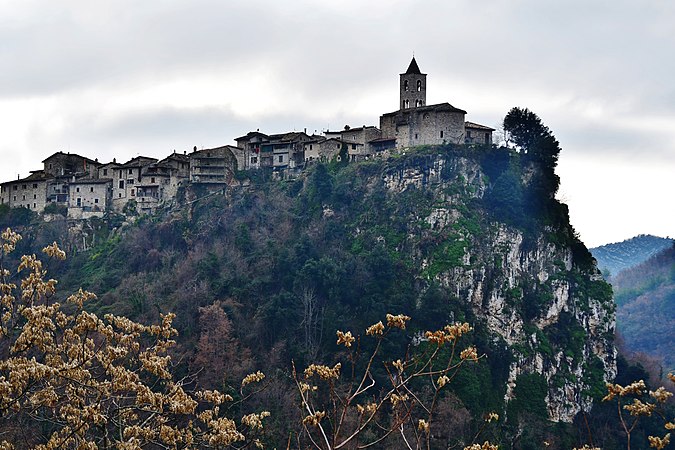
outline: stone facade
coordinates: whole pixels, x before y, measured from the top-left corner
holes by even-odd
[[[421,72],[414,57],[413,57],[409,66],[406,72],[400,75],[400,101],[399,105],[401,110],[411,108],[422,107],[426,105],[426,81],[427,75]]]
[[[482,145],[492,145],[492,133],[496,130],[486,126],[471,122],[465,122],[465,144]]]
[[[0,204],[5,204],[11,207],[23,207],[37,211],[42,211],[45,207],[47,203],[47,191],[53,177],[42,170],[33,172],[30,176],[25,178],[0,184]]]
[[[459,144],[464,142],[464,120],[466,111],[454,107],[447,102],[429,106],[405,109],[382,115],[380,119],[380,125],[383,137],[396,139],[396,148],[402,148],[423,145],[441,145],[449,143]]]
[[[189,155],[190,161],[190,182],[204,184],[227,184],[233,179],[235,171],[237,167],[237,160],[229,145],[221,147],[195,151]]]
[[[337,158],[343,145],[347,145],[340,139],[333,138],[327,139],[318,139],[304,143],[304,153],[305,161],[309,163],[317,161],[322,162],[329,162],[335,158]]]
[[[112,193],[112,180],[108,178],[83,178],[69,183],[69,190],[68,213],[69,218],[80,218],[97,216],[102,217],[109,206]]]
[[[139,156],[132,159],[114,169],[112,179],[112,206],[115,211],[121,212],[130,200],[137,202],[137,190],[142,178],[142,171],[145,166],[157,162],[157,159],[148,157]]]

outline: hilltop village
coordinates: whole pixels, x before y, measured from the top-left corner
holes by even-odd
[[[325,162],[346,157],[352,162],[378,157],[386,157],[390,152],[421,145],[463,144],[476,145],[491,145],[493,128],[464,120],[467,112],[448,103],[426,105],[427,75],[421,72],[413,56],[406,73],[400,74],[400,109],[380,116],[379,126],[344,127],[341,131],[325,131],[320,135],[297,132],[266,134],[257,130],[235,139],[236,144],[199,150],[195,147],[192,152],[174,153],[161,160],[140,155],[124,163],[112,162],[104,163],[71,153],[56,152],[43,161],[43,168],[34,171],[26,178],[0,183],[0,204],[42,212],[50,205],[67,206],[67,216],[72,219],[84,219],[104,215],[107,211],[128,212],[130,208],[139,214],[151,213],[160,206],[175,199],[179,188],[191,185],[202,185],[209,191],[220,189],[234,182],[235,172],[268,168],[283,176],[293,176],[318,161]]]

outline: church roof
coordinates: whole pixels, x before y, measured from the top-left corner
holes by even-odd
[[[404,74],[421,74],[421,72],[416,61],[414,55],[407,70]]]
[[[382,117],[386,117],[393,116],[401,114],[410,114],[414,113],[417,114],[427,112],[452,112],[456,113],[467,114],[467,112],[461,109],[457,108],[446,102],[444,103],[424,106],[420,107],[408,108],[388,113],[383,114]]]

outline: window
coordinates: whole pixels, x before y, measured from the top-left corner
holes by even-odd
[[[78,193],[80,192],[80,188],[78,186],[76,189],[77,194]]]
[[[409,83],[406,79],[404,82],[404,91],[408,91],[409,89]]]
[[[37,195],[35,193],[33,196],[34,199],[37,199]]]
[[[417,80],[416,87],[417,85],[417,90],[419,93],[422,89],[422,82],[421,80]]]
[[[131,189],[131,196],[135,196],[135,190],[133,189]]]
[[[309,147],[310,150],[312,150],[312,144],[310,144]]]
[[[98,204],[99,203],[99,199],[97,198],[95,198],[94,201],[95,204]]]
[[[77,198],[77,206],[80,207],[81,207],[82,202],[81,199],[82,198]]]
[[[440,132],[440,138],[443,138],[444,136],[444,132],[442,129]]]
[[[25,202],[26,198],[24,194],[22,197],[22,201],[23,199]]]
[[[34,183],[33,186],[34,189],[38,188],[38,184],[36,183]]]
[[[13,191],[14,189],[16,191],[18,188],[17,184],[16,186],[15,184],[13,187]]]
[[[283,155],[279,155],[278,158],[278,162],[282,163],[283,161]]]
[[[33,208],[36,209],[36,203],[33,203]]]
[[[155,183],[155,179],[153,176],[151,179],[151,183],[155,184],[153,183]]]
[[[256,157],[251,157],[251,162],[252,164],[256,164],[258,162],[258,158]]]
[[[416,100],[416,107],[420,107],[423,106],[423,105],[421,100]]]
[[[128,169],[128,174],[133,174],[133,169],[129,168],[131,169]]]
[[[120,193],[118,195],[120,199],[122,196],[122,194]]]
[[[129,179],[128,181],[127,179],[127,183],[128,185],[132,185],[134,184],[134,180],[133,179]]]
[[[468,130],[467,129],[466,134],[467,139],[471,139],[472,135],[471,136],[471,132],[472,131]]]
[[[414,136],[415,139],[418,139],[418,133],[415,133]]]
[[[485,144],[489,144],[490,142],[490,133],[487,133],[486,131],[485,136]]]
[[[404,100],[404,109],[410,108],[409,107],[409,100],[405,99],[407,100]]]
[[[357,149],[357,144],[352,144],[352,149],[355,150]]]
[[[119,189],[124,189],[124,180],[119,180]]]
[[[103,169],[103,175],[106,176],[107,176],[107,169]]]
[[[92,187],[90,187],[90,192],[93,193],[94,192],[94,188]]]
[[[22,187],[23,190],[27,189],[27,185],[25,184],[23,184]]]

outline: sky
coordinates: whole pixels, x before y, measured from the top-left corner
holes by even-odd
[[[139,155],[163,158],[173,152],[232,144],[235,138],[255,129],[268,133],[307,129],[310,133],[349,126],[379,125],[379,115],[398,109],[398,75],[406,70],[413,53],[423,73],[428,73],[427,104],[447,102],[468,112],[467,120],[498,128],[505,114],[514,106],[526,107],[538,114],[563,147],[557,172],[561,178],[560,199],[569,205],[572,224],[589,248],[643,234],[675,237],[675,209],[671,198],[675,178],[675,2],[663,0],[481,0],[347,0],[337,1],[261,0],[99,0],[0,0],[0,181],[7,181],[41,168],[41,161],[57,151],[72,152],[103,162],[127,160]]]

